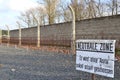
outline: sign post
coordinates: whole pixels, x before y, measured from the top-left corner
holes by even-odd
[[[113,40],[77,40],[76,43],[76,70],[79,70],[87,72],[92,73],[92,78],[93,80],[95,79],[95,75],[93,74],[96,74],[108,77],[114,78],[114,68],[115,52],[115,42],[117,41]]]
[[[92,74],[92,80],[95,80],[95,74]]]

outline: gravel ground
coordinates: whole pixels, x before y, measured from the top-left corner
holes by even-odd
[[[75,56],[74,56],[70,54],[55,53],[49,52],[45,52],[34,50],[27,50],[20,48],[14,49],[16,48],[12,47],[0,46],[0,80],[91,80],[91,74],[79,71],[76,71],[75,66]],[[113,79],[105,77],[99,76],[97,74],[96,79],[97,80],[120,80],[120,62],[116,61],[115,70],[115,78]]]

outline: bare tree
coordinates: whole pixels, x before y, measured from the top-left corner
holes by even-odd
[[[85,0],[86,4],[87,17],[89,18],[93,18],[97,17],[97,9],[96,11],[97,7],[96,9],[96,4],[95,0]]]
[[[118,13],[118,0],[114,0],[113,2],[115,3],[113,3],[115,7],[115,12],[116,16]]]
[[[32,8],[29,10],[27,11],[30,13],[32,21],[31,22],[34,26],[37,25],[38,25],[38,21],[40,18],[40,24],[43,25],[45,24],[45,20],[46,12],[44,8],[38,7],[36,8]]]
[[[60,14],[56,16],[59,17],[60,16],[61,21],[64,22],[68,22],[72,20],[72,17],[70,16],[72,16],[68,7],[69,4],[66,0],[66,2],[63,0],[61,0],[59,8],[60,8],[60,11],[58,13]]]
[[[97,13],[97,17],[105,16],[104,15],[104,10],[105,12],[104,7],[104,3],[100,0],[97,1],[99,2],[96,2]]]
[[[76,20],[80,20],[84,19],[85,13],[85,3],[84,5],[85,1],[83,0],[71,0],[71,4],[75,12],[75,14]]]
[[[39,6],[35,8],[32,8],[22,13],[21,14],[20,16],[18,16],[19,21],[21,24],[24,24],[22,26],[24,25],[24,26],[27,26],[27,27],[33,27],[33,26],[37,26],[37,20],[35,20],[40,17],[41,18],[41,25],[45,25],[45,15],[46,15],[45,9],[43,9],[43,7],[41,8],[41,6]],[[36,17],[34,18],[34,17]],[[33,15],[34,15],[34,16]],[[36,18],[36,19],[35,19]]]
[[[58,3],[59,5],[59,0],[43,0],[45,6],[46,12],[48,23],[48,24],[52,24],[55,23],[56,13]]]
[[[109,0],[107,4],[106,4],[108,8],[109,12],[111,12],[111,15],[117,15],[118,13],[119,4],[118,6],[119,1],[117,0]]]
[[[19,15],[21,16],[18,16],[19,21],[23,23],[24,24],[26,24],[22,26],[25,26],[30,27],[31,20],[30,15],[31,14],[27,11],[25,12],[23,12]]]
[[[68,22],[72,20],[71,14],[70,13],[70,9],[69,11],[67,7],[65,11],[64,9],[63,17],[65,22]]]

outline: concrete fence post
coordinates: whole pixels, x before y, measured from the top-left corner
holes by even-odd
[[[37,23],[38,21],[37,26],[37,47],[40,47],[40,19],[38,19]]]
[[[74,55],[75,53],[76,55],[76,32],[75,27],[76,29],[75,24],[76,26],[75,21],[75,14],[74,10],[70,4],[69,7],[69,8],[71,12],[72,16],[72,42],[71,47]]]
[[[10,33],[9,26],[8,25],[4,25],[7,27],[7,35],[8,33],[7,37],[8,43],[7,41],[7,46],[9,46],[10,40]]]
[[[2,29],[0,29],[0,45],[2,42]]]
[[[18,24],[19,32],[19,46],[21,46],[21,30],[20,23],[17,21],[16,23]]]

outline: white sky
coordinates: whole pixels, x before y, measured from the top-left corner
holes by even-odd
[[[26,10],[26,9],[30,9],[29,8],[38,6],[37,1],[39,0],[0,0],[0,29],[8,29],[4,26],[7,25],[9,25],[10,29],[16,29],[17,28],[16,24],[17,26],[16,22],[17,20],[17,16],[21,14],[19,13]]]
[[[40,1],[40,3],[43,3],[43,0],[4,0],[0,0],[0,29],[4,29],[7,30],[6,26],[4,25],[8,25],[10,29],[18,29],[16,22],[18,19],[17,17],[21,14],[19,13],[22,12],[32,7],[34,7],[38,6],[38,5],[37,1]],[[70,0],[66,0],[64,1],[68,1]]]

